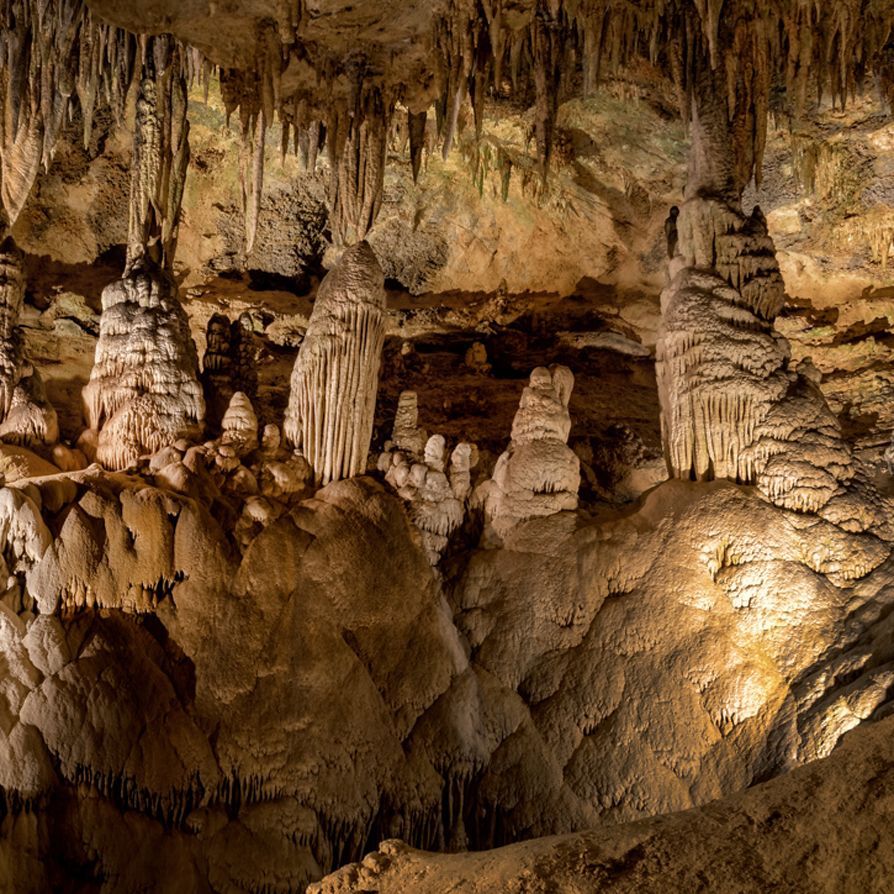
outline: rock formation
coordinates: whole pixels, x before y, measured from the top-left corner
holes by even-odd
[[[154,453],[182,438],[195,438],[200,434],[204,415],[204,401],[197,375],[197,356],[173,278],[160,269],[145,271],[137,267],[103,290],[103,307],[95,362],[90,381],[84,390],[85,415],[90,430],[96,433],[96,460],[109,468],[122,469],[132,464],[141,456]]]
[[[482,485],[478,498],[483,504],[486,514],[498,533],[504,533],[520,521],[576,509],[580,482],[580,460],[567,445],[571,424],[568,407],[574,382],[573,374],[567,367],[556,366],[549,369],[538,367],[531,374],[529,384],[524,390],[513,422],[510,446],[497,460],[491,480]]]
[[[394,428],[394,444],[404,444],[403,449],[386,450],[380,457],[378,465],[386,480],[408,504],[409,516],[421,533],[424,549],[432,566],[437,566],[448,544],[450,535],[462,525],[465,515],[467,501],[471,493],[471,469],[475,463],[473,459],[473,445],[461,441],[450,454],[449,476],[447,470],[446,440],[441,434],[429,437],[421,450],[415,449],[417,437],[414,433],[416,420],[415,405],[416,395],[412,392],[404,392],[401,396]]]
[[[257,372],[250,318],[245,313],[234,321],[219,313],[215,313],[209,318],[206,330],[206,349],[203,357],[201,378],[207,407],[207,422],[212,429],[218,429],[235,392],[241,392],[251,400],[257,395]]]
[[[48,402],[40,374],[26,358],[19,322],[24,296],[23,256],[9,236],[0,246],[0,440],[35,447],[54,444],[58,441],[59,431],[56,411]]]
[[[152,454],[182,438],[194,438],[201,433],[206,407],[198,379],[198,360],[172,271],[186,167],[189,160],[186,82],[178,70],[180,51],[168,38],[152,38],[146,53],[137,101],[130,199],[129,237],[124,277],[103,290],[103,309],[94,367],[84,393],[85,414],[90,433],[83,443],[91,443],[97,461],[113,469],[127,468],[143,455]]]
[[[883,798],[892,792],[886,769],[894,758],[891,745],[894,722],[889,719],[875,728],[855,733],[834,757],[715,804],[709,809],[662,816],[648,821],[523,844],[481,854],[435,855],[415,851],[399,841],[387,841],[360,863],[350,865],[308,889],[308,894],[349,894],[374,890],[383,894],[436,894],[448,890],[462,894],[485,894],[492,891],[595,890],[609,894],[695,890],[760,891],[770,887],[833,893],[853,887],[865,890],[883,890],[894,870],[888,814]],[[836,845],[842,837],[852,844],[845,850]]]
[[[864,83],[894,97],[894,4],[540,0],[379,3],[0,0],[0,434],[34,446],[0,444],[0,878],[15,892],[232,891],[290,894],[342,867],[321,890],[750,888],[883,889],[890,875],[890,730],[894,699],[894,488],[882,465],[894,418],[894,295],[879,268],[891,253],[894,129]],[[814,295],[785,299],[798,265],[818,271]],[[89,426],[78,450],[54,440],[54,405],[66,440],[78,437],[82,396]],[[807,219],[830,224],[825,247],[800,239]],[[191,334],[208,327],[202,379]],[[314,238],[293,234],[308,201]],[[261,277],[239,243],[276,266]],[[324,240],[337,265],[319,282]],[[776,155],[760,181],[770,133]]]
[[[303,453],[314,470],[316,480],[322,484],[359,474],[366,469],[373,421],[384,332],[385,298],[383,286],[384,278],[375,256],[367,242],[362,242],[347,251],[321,284],[306,335],[299,351],[291,378],[290,397],[284,428],[288,442]]]
[[[723,77],[714,64],[716,46],[699,46],[696,40],[689,93],[692,141],[686,199],[674,220],[674,253],[669,262],[671,283],[661,295],[662,325],[657,348],[657,374],[662,410],[662,435],[669,472],[674,476],[706,481],[719,476],[759,487],[773,502],[810,512],[821,509],[855,474],[848,450],[819,390],[789,367],[790,349],[773,327],[785,301],[785,290],[764,214],[757,205],[747,217],[741,210],[743,190],[752,173],[759,170],[764,138],[741,133],[759,112],[752,104],[752,91],[765,88],[751,81],[755,72],[737,73],[742,91],[725,102]]]

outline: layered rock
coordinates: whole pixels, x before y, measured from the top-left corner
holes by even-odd
[[[580,460],[567,445],[571,424],[568,407],[574,382],[573,373],[565,366],[555,366],[550,368],[538,367],[531,373],[529,384],[524,390],[513,423],[510,445],[497,461],[491,480],[482,485],[478,498],[482,501],[487,516],[498,533],[506,531],[519,522],[577,508],[580,479]]]
[[[321,283],[305,338],[302,344],[292,373],[289,402],[284,427],[286,438],[293,448],[300,450],[314,469],[316,480],[322,484],[359,474],[366,469],[374,415],[380,363],[385,331],[385,312],[384,277],[374,254],[365,241],[344,252],[338,264]]]
[[[785,300],[784,288],[763,217],[757,207],[747,219],[719,201],[692,199],[682,207],[679,253],[671,262],[673,281],[662,294],[662,328],[656,350],[663,441],[669,470],[675,477],[709,480],[716,477],[757,485],[778,504],[806,511],[820,510],[854,475],[853,464],[837,423],[815,383],[790,367],[790,346],[772,325]]]
[[[187,319],[178,298],[176,285],[171,276],[156,268],[147,270],[136,267],[120,280],[106,287],[102,296],[103,307],[94,368],[84,394],[85,415],[89,428],[94,434],[96,461],[112,469],[121,469],[133,464],[140,456],[154,453],[182,438],[195,438],[201,433],[205,410],[204,398],[198,379],[198,362]]]

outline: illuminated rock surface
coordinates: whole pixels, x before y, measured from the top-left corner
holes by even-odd
[[[0,746],[0,885],[21,892],[296,892],[334,872],[320,890],[884,890],[891,873],[890,717],[894,703],[893,301],[886,266],[894,249],[893,3],[549,1],[268,2],[0,0]]]

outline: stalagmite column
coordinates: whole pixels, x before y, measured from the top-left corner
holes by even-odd
[[[123,278],[104,289],[100,332],[91,379],[84,391],[85,413],[90,431],[98,462],[118,470],[181,439],[199,436],[206,410],[199,380],[197,356],[172,272],[183,187],[189,157],[186,82],[182,72],[181,50],[167,38],[152,38],[144,48],[143,74],[137,98],[127,260]]]
[[[743,190],[760,160],[766,123],[765,99],[768,88],[759,69],[746,66],[736,70],[739,79],[731,93],[725,65],[712,63],[714,52],[703,46],[695,49],[690,76],[691,149],[687,188],[677,223],[678,237],[675,256],[670,259],[670,283],[661,296],[662,323],[657,346],[657,368],[663,444],[670,475],[701,480],[721,478],[757,485],[774,502],[797,510],[818,511],[854,473],[837,425],[817,387],[789,367],[789,344],[773,327],[785,300],[784,285],[764,216],[757,206],[746,216],[741,205]],[[738,32],[734,39],[720,28],[720,53],[733,51],[722,41],[758,40]]]
[[[320,286],[308,329],[292,373],[290,399],[285,420],[285,437],[293,447],[301,450],[314,470],[316,481],[322,484],[359,474],[365,470],[372,431],[381,354],[384,343],[385,319],[384,275],[369,244],[361,242],[344,253],[339,263],[326,277]]]
[[[550,368],[538,367],[532,371],[528,385],[524,390],[513,423],[510,446],[498,459],[491,479],[480,486],[477,496],[496,532],[502,536],[521,521],[577,509],[580,480],[580,460],[566,444],[572,425],[568,408],[575,378],[566,366],[554,366]]]

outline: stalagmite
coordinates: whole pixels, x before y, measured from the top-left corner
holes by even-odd
[[[96,459],[112,469],[126,468],[144,454],[151,454],[183,438],[196,438],[202,429],[206,406],[198,380],[198,360],[172,271],[186,167],[189,158],[186,83],[179,69],[180,49],[166,38],[153,38],[145,49],[144,69],[137,98],[127,257],[124,277],[103,290],[99,339],[91,378],[83,393],[87,421],[97,444]]]
[[[197,377],[197,357],[186,316],[179,302],[176,285],[170,275],[158,270],[148,273],[135,268],[123,279],[108,286],[102,294],[103,306],[95,362],[88,385],[84,389],[85,413],[89,428],[98,433],[97,461],[113,469],[126,468],[143,454],[151,454],[181,438],[194,438],[200,434],[204,415],[204,401]]]
[[[233,395],[222,421],[222,444],[234,446],[238,454],[249,453],[258,448],[258,420],[249,398],[243,392],[237,392]]]
[[[206,402],[208,426],[217,431],[235,393],[242,392],[250,401],[257,396],[257,375],[250,315],[244,313],[236,320],[231,322],[224,314],[215,313],[209,319],[206,329],[206,349],[203,357],[201,378]]]
[[[496,532],[501,536],[521,521],[577,508],[580,479],[580,460],[567,445],[571,424],[568,407],[574,383],[574,376],[566,366],[555,366],[548,369],[539,366],[531,374],[529,384],[524,390],[513,423],[510,445],[497,461],[492,478],[480,486],[477,497]]]
[[[9,236],[0,246],[0,440],[32,447],[54,444],[60,438],[56,412],[48,401],[40,375],[26,357],[19,322],[24,296],[23,256]]]
[[[418,400],[417,393],[413,391],[403,391],[399,396],[392,432],[391,440],[400,449],[416,457],[422,457],[428,437],[425,431],[418,426]]]
[[[359,474],[365,471],[372,429],[385,324],[384,276],[372,250],[365,241],[346,251],[338,264],[321,283],[309,325],[292,373],[289,403],[284,426],[287,440],[295,448],[301,450],[313,468],[317,482],[322,484]]]
[[[456,446],[450,456],[449,475],[447,471],[446,438],[438,433],[425,440],[423,432],[416,427],[416,392],[402,392],[395,420],[393,438],[379,458],[378,469],[385,473],[385,479],[407,504],[410,518],[422,534],[422,542],[431,566],[437,566],[449,542],[449,536],[463,524],[467,500],[471,492],[472,445],[463,441]]]

